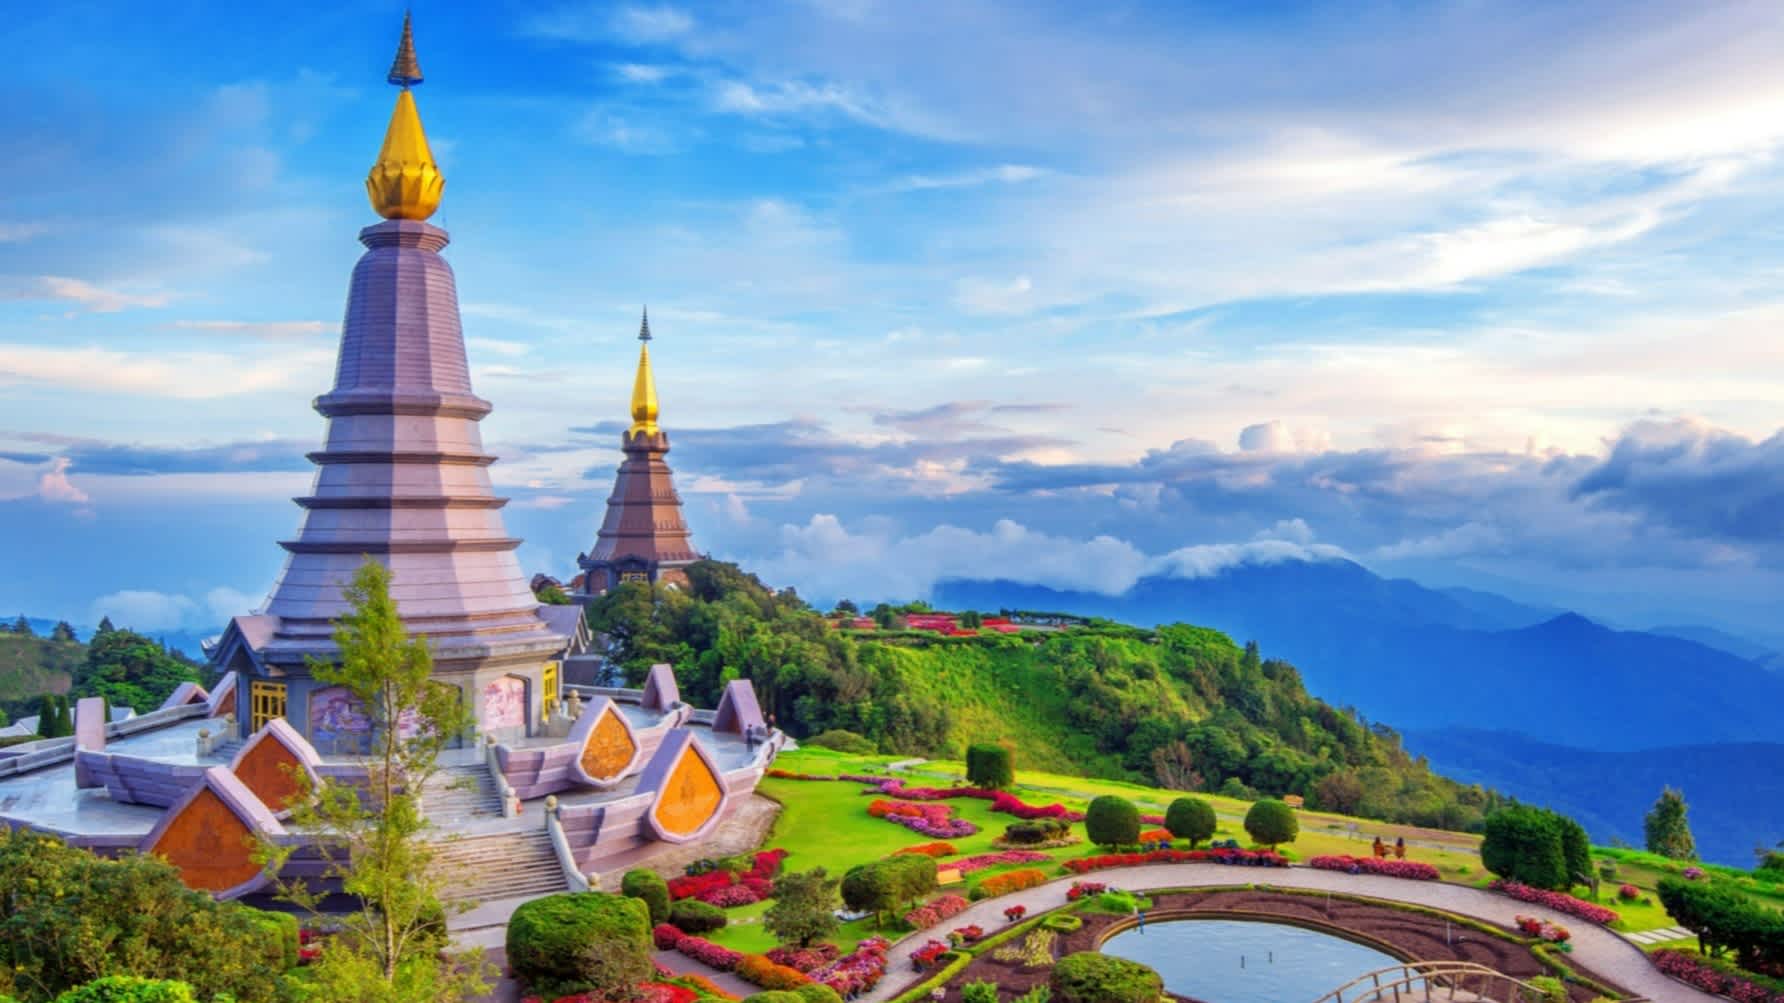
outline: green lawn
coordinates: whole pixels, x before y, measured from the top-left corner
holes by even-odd
[[[766,845],[788,850],[787,869],[800,871],[821,866],[834,875],[906,847],[933,841],[896,824],[867,815],[866,787],[854,782],[807,781],[765,777],[758,791],[784,805]],[[1299,839],[1280,848],[1297,860],[1324,854],[1368,855],[1376,835],[1391,843],[1402,835],[1409,841],[1409,857],[1435,865],[1445,881],[1482,887],[1491,882],[1478,857],[1479,837],[1303,810]],[[1145,814],[1161,813],[1179,793],[1119,782],[1020,769],[1015,793],[1033,805],[1059,801],[1081,810],[1093,797],[1111,793],[1134,800]],[[1620,861],[1618,879],[1602,882],[1600,901],[1623,915],[1615,930],[1640,931],[1675,925],[1658,905],[1653,888],[1666,872],[1639,862]],[[852,756],[814,748],[783,753],[774,764],[781,770],[818,775],[885,773],[885,765],[903,757]],[[980,827],[978,834],[951,841],[964,857],[997,850],[991,843],[1014,818],[991,812],[989,802],[964,798],[943,802]],[[775,945],[760,922],[767,903],[729,910],[730,925],[709,938],[739,951],[762,952]],[[1201,794],[1215,806],[1219,824],[1216,838],[1248,842],[1241,823],[1249,802]],[[963,774],[961,763],[927,762],[901,774],[911,785],[949,786]],[[880,931],[896,939],[898,929],[875,930],[870,919],[847,924],[838,939],[847,950],[860,939]],[[1043,852],[1056,861],[1098,853],[1095,847],[1085,843]],[[1616,900],[1617,885],[1627,882],[1640,888],[1646,902],[1624,903]],[[983,870],[947,890],[965,894],[976,882],[1011,867]]]

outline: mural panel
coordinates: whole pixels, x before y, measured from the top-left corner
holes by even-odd
[[[655,809],[656,821],[666,832],[681,836],[692,835],[714,815],[723,800],[722,782],[691,744],[684,748],[664,787]]]
[[[485,732],[509,729],[525,729],[527,720],[526,681],[516,677],[502,677],[484,686],[481,726]]]
[[[604,781],[617,779],[637,755],[638,747],[616,708],[609,702],[601,709],[601,714],[584,747],[580,761],[583,771],[591,778]]]
[[[344,686],[333,686],[313,691],[310,697],[310,738],[313,745],[326,750],[357,749],[365,743],[371,731],[371,721],[362,702]]]

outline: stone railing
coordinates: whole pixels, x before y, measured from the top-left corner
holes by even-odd
[[[568,889],[573,892],[599,890],[599,876],[592,873],[585,874],[579,866],[566,834],[560,816],[560,805],[555,795],[546,796],[544,807],[545,825],[551,844],[560,864]]]
[[[12,776],[71,761],[74,757],[75,741],[72,736],[27,743],[12,747],[13,754],[0,760],[0,777]],[[203,704],[191,704],[151,712],[106,725],[106,739],[123,738],[205,715],[206,709]]]
[[[491,776],[500,798],[502,814],[504,818],[517,817],[520,809],[520,800],[504,773],[499,760],[498,751],[499,742],[493,736],[486,736],[487,740],[484,746],[486,768]]]

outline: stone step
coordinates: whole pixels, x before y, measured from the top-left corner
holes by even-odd
[[[443,897],[455,901],[533,896],[566,890],[566,885],[560,864],[547,834],[539,832],[505,833],[463,838],[435,845],[435,869],[453,875],[453,881]]]

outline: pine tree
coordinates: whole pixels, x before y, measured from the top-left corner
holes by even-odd
[[[50,635],[51,640],[59,642],[78,642],[78,638],[71,624],[63,620],[57,622]]]
[[[58,696],[57,701],[56,723],[57,737],[66,737],[74,734],[74,727],[70,702],[68,696]]]
[[[102,635],[112,633],[116,629],[108,616],[104,616],[100,622],[95,632],[94,638],[96,639]]]
[[[34,632],[27,618],[21,613],[15,620],[12,626],[12,633],[21,636],[30,637],[35,636]]]
[[[459,1001],[486,992],[485,967],[476,955],[441,956],[449,946],[441,894],[451,877],[436,871],[420,794],[440,769],[439,756],[450,743],[470,732],[473,721],[456,688],[431,679],[431,655],[424,639],[408,638],[389,593],[390,571],[368,558],[345,591],[351,611],[335,624],[339,663],[309,659],[309,671],[320,684],[346,686],[371,718],[372,749],[361,761],[370,776],[366,800],[357,786],[327,777],[294,804],[291,826],[325,845],[340,847],[324,874],[363,904],[363,911],[347,916],[342,930],[311,970],[309,1000],[320,1003],[374,1000],[383,1003],[426,1003]],[[282,886],[284,898],[319,913],[321,897],[297,883]],[[266,843],[260,855],[275,874],[291,852],[290,847]]]
[[[1645,845],[1648,851],[1678,860],[1696,860],[1695,842],[1687,820],[1688,807],[1680,791],[1666,787],[1646,816],[1644,822]]]
[[[58,737],[56,733],[56,705],[55,696],[48,694],[43,694],[38,701],[38,713],[37,736],[44,738],[51,738]]]

